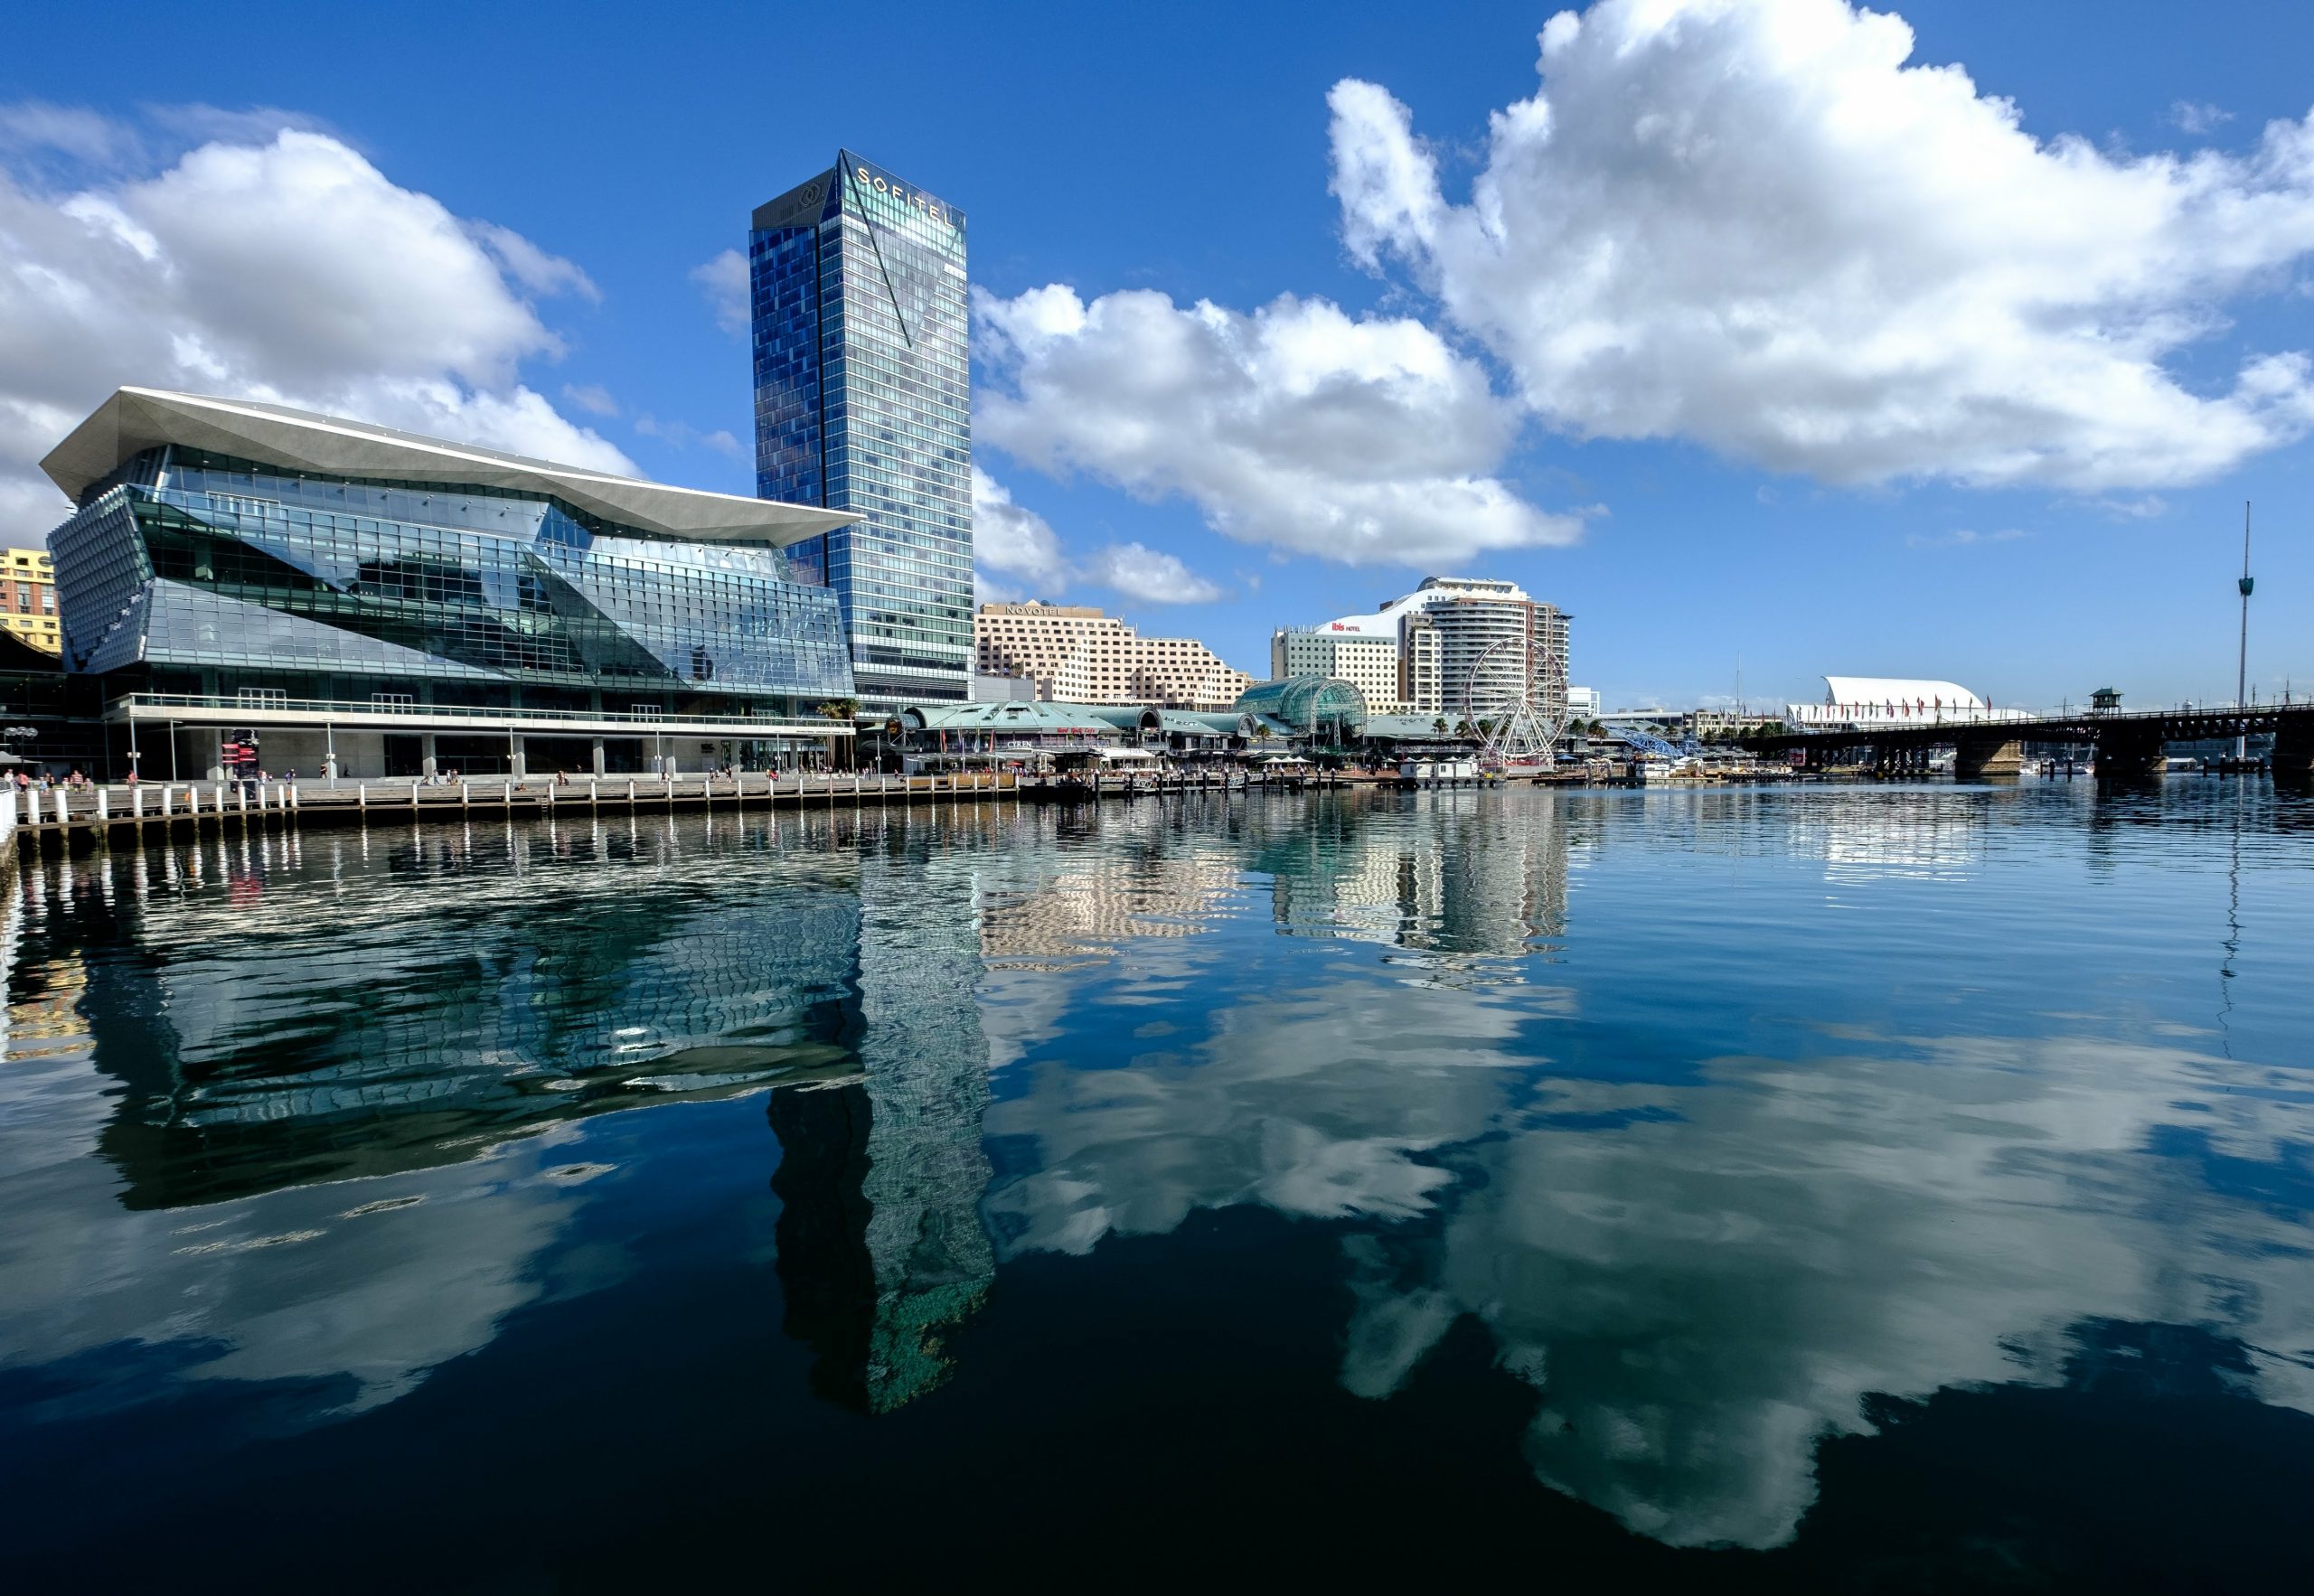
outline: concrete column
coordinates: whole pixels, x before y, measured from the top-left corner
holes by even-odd
[[[2272,765],[2275,775],[2303,778],[2314,773],[2314,714],[2290,712],[2281,717],[2272,752]]]
[[[206,768],[206,779],[212,783],[222,782],[225,775],[221,756],[222,733],[221,729],[204,728],[195,734],[196,743],[200,746]]]
[[[2015,776],[2022,772],[2024,762],[2021,740],[1995,734],[1958,737],[1955,746],[1954,771],[1955,779],[1971,781],[1993,777]]]
[[[429,778],[437,774],[436,735],[430,732],[420,733],[419,738],[421,746],[421,775]]]
[[[591,758],[593,774],[598,777],[606,774],[605,739],[598,736],[591,738]]]
[[[2102,728],[2095,747],[2096,773],[2100,780],[2129,780],[2159,774],[2164,766],[2165,748],[2159,732],[2132,728]]]
[[[511,753],[510,761],[513,779],[518,782],[526,779],[527,772],[523,737],[520,734],[512,734],[510,737]]]

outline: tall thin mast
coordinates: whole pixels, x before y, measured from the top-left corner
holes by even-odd
[[[2248,606],[2253,586],[2250,569],[2251,502],[2245,500],[2243,564],[2243,574],[2238,584],[2242,607],[2239,652],[2237,667],[2237,712],[2246,712],[2246,643]],[[2236,738],[2236,759],[2246,759],[2246,734]]]

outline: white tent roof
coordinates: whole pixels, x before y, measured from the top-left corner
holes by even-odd
[[[164,444],[176,444],[286,469],[346,477],[502,488],[547,495],[644,533],[682,541],[724,541],[782,547],[861,519],[858,514],[678,487],[516,455],[277,405],[129,387],[119,389],[45,457],[42,469],[73,500],[135,455]]]
[[[1863,704],[1941,705],[1947,709],[1957,708],[1989,708],[1988,701],[1956,683],[1945,681],[1839,676],[1825,676],[1828,688],[1827,705]]]

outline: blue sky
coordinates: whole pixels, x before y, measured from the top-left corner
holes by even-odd
[[[1433,569],[1511,577],[1576,615],[1573,675],[1622,703],[1818,694],[1820,672],[1952,676],[2004,702],[2046,703],[2112,681],[2139,701],[2230,694],[2242,502],[2259,506],[2252,673],[2264,692],[2314,690],[2314,557],[2305,487],[2314,401],[2290,354],[2314,349],[2314,158],[2291,141],[2313,99],[2314,7],[1911,5],[1909,61],[1883,61],[1888,34],[1829,0],[1768,18],[1704,4],[1672,35],[1610,3],[1585,14],[1538,80],[1546,6],[1345,7],[20,7],[0,74],[0,530],[35,538],[54,509],[25,469],[58,429],[118,382],[240,385],[503,444],[619,456],[668,481],[749,490],[748,359],[699,274],[744,239],[748,210],[853,148],[966,210],[986,332],[978,460],[1016,509],[995,588],[1105,604],[1151,631],[1194,634],[1260,675],[1271,627],[1373,606]],[[1527,219],[1492,239],[1466,209],[1482,175]],[[1145,378],[1181,348],[1193,367],[1153,397]],[[1489,116],[1524,101],[1526,121],[1490,149]],[[2019,137],[2005,144],[1980,96],[2011,101]],[[1134,546],[1175,559],[1119,568],[1106,551]],[[1052,318],[1057,284],[1087,319]]]

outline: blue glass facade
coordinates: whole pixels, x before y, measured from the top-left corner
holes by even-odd
[[[795,554],[817,565],[841,604],[859,693],[870,708],[968,697],[973,657],[971,454],[964,215],[949,205],[842,151],[836,166],[755,211],[749,248],[758,495],[767,499],[861,512],[863,521],[796,545]]]
[[[268,688],[305,699],[360,699],[391,691],[423,702],[809,716],[816,703],[852,692],[835,596],[774,547],[679,542],[605,521],[548,496],[456,483],[372,481],[306,474],[170,446],[144,451],[84,496],[81,508],[52,535],[67,669],[85,672],[130,671],[155,690],[210,693]]]

